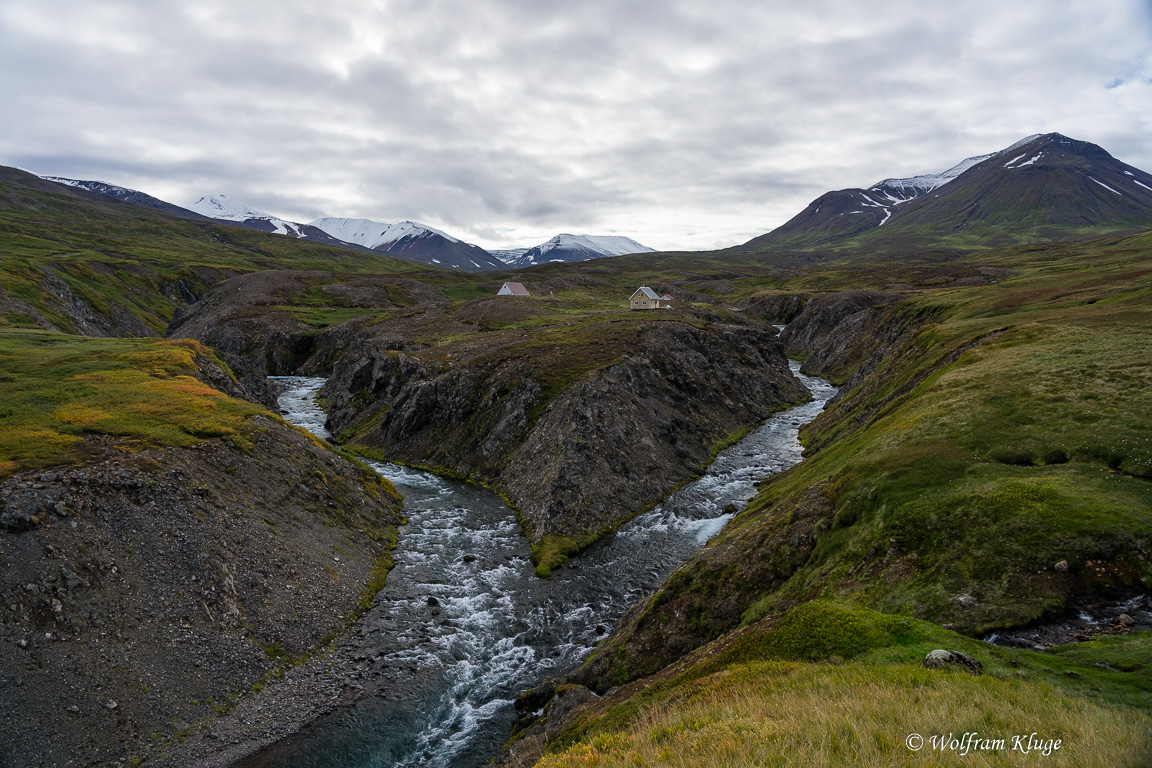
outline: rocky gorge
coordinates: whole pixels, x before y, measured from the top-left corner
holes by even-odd
[[[322,395],[330,404],[330,427],[335,433],[353,435],[357,445],[380,451],[383,456],[491,485],[509,498],[534,544],[556,535],[581,541],[609,529],[662,499],[678,484],[703,470],[716,446],[743,432],[782,406],[807,399],[807,390],[792,376],[774,330],[751,326],[695,325],[675,319],[643,322],[618,322],[600,330],[623,348],[617,357],[557,385],[549,348],[512,348],[444,361],[420,354],[379,348],[339,358]]]

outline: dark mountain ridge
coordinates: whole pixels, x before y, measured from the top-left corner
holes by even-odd
[[[1129,232],[1152,227],[1152,175],[1117,160],[1097,145],[1052,133],[1029,138],[987,157],[970,159],[960,173],[948,178],[950,172],[911,179],[890,179],[866,189],[849,189],[825,193],[783,226],[754,239],[733,251],[852,251],[870,254],[902,254],[932,250],[962,251],[1032,242],[1077,239],[1114,232]]]

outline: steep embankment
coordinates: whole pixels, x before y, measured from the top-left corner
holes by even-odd
[[[839,644],[861,623],[922,620],[971,635],[1057,618],[1095,603],[1139,595],[1152,578],[1147,532],[1152,529],[1152,421],[1136,404],[1151,396],[1147,252],[1152,238],[1146,234],[1122,239],[1010,251],[983,259],[1007,277],[997,283],[929,292],[910,298],[856,292],[813,299],[784,334],[791,348],[817,370],[847,381],[840,398],[806,430],[807,458],[801,465],[773,479],[718,537],[670,577],[653,598],[636,605],[570,682],[601,691],[629,683],[612,701],[620,707],[590,730],[561,713],[582,698],[565,687],[557,717],[534,726],[536,735],[552,730],[554,747],[582,735],[611,732],[634,719],[644,691],[682,670],[681,659],[721,658],[706,674],[765,659],[823,660],[862,652]],[[1082,645],[1078,658],[1108,672],[1094,681],[1079,667],[1069,676],[1072,696],[1147,707],[1148,642],[1135,635],[1108,645]],[[893,637],[875,639],[878,655],[867,673],[880,681],[896,666],[916,661],[916,643]],[[1060,682],[1058,661],[1028,655],[1010,663],[1036,665],[1022,680]],[[690,677],[670,686],[668,696],[687,696]],[[992,649],[973,644],[978,659],[990,664]],[[1127,633],[1112,612],[1105,631]],[[943,633],[930,642],[961,644],[962,638]],[[784,638],[776,634],[789,615],[797,617]],[[1004,717],[1020,716],[1019,705],[1005,703]],[[810,601],[832,597],[840,608]]]
[[[0,387],[4,392],[6,430],[0,446],[0,629],[0,762],[13,768],[73,764],[110,764],[158,757],[172,741],[212,728],[212,720],[291,658],[312,650],[346,625],[384,581],[401,502],[389,484],[255,406],[229,397],[216,388],[241,391],[208,350],[194,343],[86,339],[47,334],[4,335]]]
[[[440,348],[404,351],[373,346],[366,351],[351,351],[339,360],[323,393],[330,403],[330,424],[336,434],[391,458],[490,484],[512,500],[539,555],[543,573],[571,551],[664,497],[674,486],[702,470],[717,445],[759,422],[775,409],[807,398],[807,392],[790,372],[772,329],[689,321],[682,317],[634,317],[497,337],[460,355],[444,354]]]

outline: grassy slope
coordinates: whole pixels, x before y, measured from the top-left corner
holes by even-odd
[[[1152,638],[1145,634],[1094,641],[1053,654],[997,648],[914,619],[903,619],[821,600],[795,609],[777,622],[758,625],[652,679],[632,685],[597,702],[552,739],[540,766],[817,766],[1017,765],[1028,759],[1041,758],[1047,766],[1143,766],[1152,758],[1152,704],[1144,687],[1152,664]],[[958,650],[976,657],[985,666],[980,677],[958,670],[933,671],[922,668],[919,660],[936,647]],[[975,733],[983,740],[1004,739],[1004,746],[971,751],[933,749],[931,737]],[[1013,751],[1013,736],[1035,733],[1050,753]],[[906,747],[909,734],[919,734],[927,741],[921,752]]]
[[[615,716],[585,721],[552,746],[568,750],[543,765],[699,764],[704,756],[725,764],[927,764],[900,743],[905,734],[976,730],[998,736],[1047,728],[1071,744],[1054,765],[1142,765],[1149,759],[1152,643],[1143,633],[1040,654],[992,648],[911,618],[916,617],[974,633],[1058,614],[1071,596],[1090,598],[1144,591],[1152,576],[1147,552],[1152,520],[1152,415],[1142,404],[1152,401],[1152,233],[1078,244],[1035,247],[981,254],[980,263],[1012,269],[1016,275],[985,286],[917,291],[895,311],[918,330],[894,361],[805,430],[805,440],[820,450],[769,484],[701,555],[674,575],[640,622],[660,627],[663,609],[695,612],[717,638],[734,627],[709,614],[709,604],[736,595],[746,604],[740,632],[769,635],[782,616],[833,599],[848,614],[829,625],[803,626],[790,643],[720,640],[704,649],[705,668],[679,678],[667,671],[629,686]],[[792,509],[817,487],[830,512],[815,529],[815,550],[776,586],[741,583],[726,564],[709,565],[709,553],[735,541],[755,541],[788,524]],[[980,679],[921,671],[914,664],[935,646],[974,651],[992,670]],[[867,268],[842,267],[796,277],[787,287],[855,287],[869,283]],[[627,639],[613,647],[617,681],[656,671],[631,650]],[[904,617],[919,635],[916,642],[854,624],[892,625],[892,618],[857,605]],[[941,764],[1012,764],[1020,756],[943,757]],[[1099,663],[1125,671],[1101,681]],[[836,702],[841,715],[807,707]],[[665,598],[697,595],[697,607]],[[1069,561],[1067,574],[1053,570],[1059,560]],[[968,606],[955,599],[965,593],[976,599]]]
[[[126,444],[187,446],[208,437],[228,437],[243,441],[246,422],[264,408],[228,396],[198,381],[196,359],[200,355],[220,364],[211,350],[191,340],[161,341],[138,339],[94,339],[49,332],[0,331],[0,470],[0,474],[80,460],[84,435],[107,435],[122,438]]]
[[[120,305],[154,332],[162,334],[185,290],[199,297],[219,278],[250,271],[272,269],[337,269],[347,272],[406,273],[423,267],[387,257],[302,242],[292,238],[210,223],[188,220],[49,183],[13,169],[0,169],[0,286],[5,294],[27,303],[64,331],[76,332],[76,324],[44,286],[45,273],[53,273],[99,314],[107,316]],[[34,327],[33,317],[16,309],[0,314],[0,325]]]
[[[196,376],[203,364],[228,370],[214,351],[192,340],[119,339],[73,336],[54,332],[0,329],[0,479],[16,472],[80,463],[86,458],[85,438],[112,437],[120,450],[133,451],[146,447],[189,447],[209,438],[228,438],[243,450],[250,445],[252,431],[262,429],[251,420],[255,415],[284,423],[280,416],[248,401],[237,399],[207,385]],[[390,484],[381,478],[381,485],[392,497],[396,495]]]
[[[882,386],[850,395],[810,428],[807,439],[829,445],[787,477],[766,489],[737,524],[760,525],[786,509],[790,496],[824,478],[832,480],[826,492],[836,511],[828,529],[820,533],[814,558],[781,593],[769,595],[749,612],[751,620],[780,599],[795,599],[830,590],[855,594],[874,607],[912,613],[974,631],[1032,620],[1063,607],[1070,588],[1096,593],[1141,586],[1152,574],[1137,545],[1152,529],[1152,414],[1135,404],[1152,401],[1152,237],[1144,235],[1107,242],[1003,254],[983,260],[1020,271],[997,285],[939,292],[912,300],[901,310],[910,315],[930,311],[938,317],[911,341],[916,352],[897,369],[881,372]],[[899,564],[869,565],[864,576],[849,573],[875,547],[886,551],[894,538]],[[953,598],[966,591],[978,599],[978,607],[959,611]],[[849,434],[860,413],[872,413],[879,403],[886,403],[866,427]],[[1070,576],[1062,577],[1051,569],[1058,560],[1069,560]],[[901,567],[912,568],[914,578],[896,577]],[[901,388],[918,381],[915,387],[888,402]]]

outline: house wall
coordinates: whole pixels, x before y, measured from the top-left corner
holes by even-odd
[[[649,299],[639,292],[632,296],[630,303],[630,309],[635,310],[657,309],[659,305],[659,300],[655,300]]]

